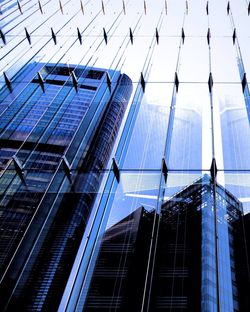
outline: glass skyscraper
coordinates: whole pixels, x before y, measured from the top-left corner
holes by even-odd
[[[1,140],[2,180],[1,189],[3,196],[1,200],[1,265],[2,287],[7,299],[15,286],[14,306],[22,304],[23,308],[38,307],[50,309],[59,302],[57,297],[67,280],[67,272],[73,263],[77,248],[90,214],[103,175],[102,170],[107,164],[132,90],[132,84],[130,79],[116,71],[91,68],[81,66],[75,67],[58,64],[35,64],[26,68],[13,79],[18,79],[39,69],[35,77],[7,107],[3,107],[1,118]]]
[[[248,78],[250,70],[249,44],[250,32],[250,5],[248,0],[182,0],[178,1],[170,0],[99,0],[3,0],[0,5],[0,268],[0,287],[1,309],[8,311],[188,311],[212,311],[221,312],[250,310],[250,239],[249,235],[250,189],[250,99]]]
[[[200,311],[198,310],[211,311],[216,310],[217,301],[216,280],[216,271],[220,271],[220,302],[223,310],[248,311],[246,301],[248,297],[241,289],[243,272],[247,275],[247,263],[244,255],[246,249],[242,216],[242,205],[236,198],[217,183],[215,195],[210,178],[206,175],[187,187],[165,202],[161,208],[161,213],[155,220],[154,212],[146,211],[144,207],[140,207],[106,231],[101,242],[99,253],[87,295],[84,299],[78,298],[79,302],[83,300],[87,311],[109,311],[111,306],[122,311],[139,311],[143,300],[146,301],[147,309],[151,311],[164,311],[177,310]],[[157,228],[154,257],[152,257],[152,268],[148,273],[151,277],[146,297],[144,293],[144,277],[146,276],[148,255],[150,249],[151,231],[154,221]],[[214,224],[214,197],[218,198],[217,209],[226,212],[228,219],[224,220],[219,216],[220,222],[216,228]],[[219,252],[217,256],[215,250],[217,235],[223,243],[224,249],[219,246]],[[72,310],[79,308],[76,304]],[[85,296],[84,290],[80,295]]]

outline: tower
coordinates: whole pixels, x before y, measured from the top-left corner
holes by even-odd
[[[16,305],[15,298],[21,295],[22,299],[17,299],[18,304],[40,306],[50,300],[54,305],[60,298],[60,287],[62,292],[72,265],[77,248],[90,214],[103,174],[102,169],[106,167],[132,90],[131,80],[118,72],[80,66],[76,67],[53,64],[49,65],[37,64],[33,68],[29,67],[24,70],[29,73],[40,68],[36,75],[13,100],[8,107],[4,108],[1,117],[1,139],[2,171],[1,182],[2,199],[1,203],[2,207],[1,221],[3,225],[1,232],[1,253],[2,291],[7,302],[11,297]],[[33,295],[26,299],[26,295],[33,291]]]
[[[248,270],[248,261],[246,255],[247,246],[244,240],[244,229],[241,203],[233,195],[220,185],[216,183],[216,193],[213,193],[213,187],[209,175],[205,175],[187,186],[162,204],[160,215],[141,207],[106,230],[101,241],[95,267],[89,284],[88,291],[81,291],[79,295],[71,294],[79,298],[77,304],[69,308],[77,310],[82,306],[85,311],[97,311],[101,308],[105,311],[138,311],[145,301],[148,311],[205,311],[216,310],[220,304],[219,311],[246,311],[249,307],[246,295],[249,291]],[[151,232],[154,225],[158,230],[153,242],[155,246],[152,256],[153,261],[149,261],[150,257]],[[148,292],[145,282],[149,276],[150,283]],[[215,201],[218,214],[215,216]],[[218,243],[219,253],[215,252]],[[145,300],[145,294],[150,295]],[[215,228],[215,217],[217,224]]]

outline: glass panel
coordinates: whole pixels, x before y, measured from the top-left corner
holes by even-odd
[[[242,92],[242,87],[239,83],[235,85],[221,84],[219,85],[214,85],[214,95],[213,99],[214,103],[214,126],[215,154],[218,168],[221,169],[225,168],[231,170],[246,169],[250,169],[250,159],[248,156],[250,152],[250,131],[245,101]]]
[[[168,200],[177,194],[195,181],[199,179],[201,176],[201,172],[179,172],[171,171],[168,176],[167,181],[167,183],[165,189],[165,195],[164,200]],[[205,171],[204,174],[206,173]]]
[[[228,36],[232,36],[232,31],[230,23],[229,17],[227,14],[227,9],[228,1],[226,0],[219,1],[219,2],[215,0],[210,0],[209,3],[209,25],[211,28],[211,33],[213,37],[221,36],[219,37]]]
[[[213,189],[209,175],[205,172],[194,173],[190,172],[180,173],[171,171],[168,176],[166,188],[166,195],[170,195],[162,205],[161,210],[161,218],[159,224],[159,231],[157,237],[157,248],[156,253],[151,298],[151,312],[160,309],[189,309],[194,311],[202,309],[207,310],[216,310],[217,305],[216,288],[216,281],[215,240],[213,202]],[[190,283],[195,286],[190,290]]]
[[[138,37],[134,38],[133,45],[129,44],[125,51],[126,56],[121,68],[122,72],[126,73],[132,80],[134,82],[138,82],[140,78],[140,74],[143,70],[147,56],[150,50],[150,46],[152,39],[153,35],[152,33],[152,37],[150,36],[144,38],[142,37]]]
[[[237,63],[235,48],[233,45],[232,38],[221,38],[211,37],[211,65],[213,77],[214,82],[241,82],[238,68]],[[230,64],[230,66],[227,65]]]
[[[223,185],[242,203],[244,214],[246,214],[250,212],[250,171],[236,172],[238,171],[232,171],[230,172],[223,172],[219,173],[218,178],[218,182]]]
[[[181,34],[181,29],[183,26],[185,7],[185,1],[181,1],[177,7],[175,0],[169,0],[171,1],[167,1],[167,14],[164,21],[166,28],[166,35],[169,36],[175,36],[180,38]],[[164,6],[164,2],[162,2],[163,7]]]
[[[180,42],[180,39],[178,38],[165,37],[166,29],[161,29],[159,32],[159,45],[156,46],[155,51],[153,58],[153,65],[148,78],[148,82],[156,83],[163,82],[173,82],[176,69],[177,65],[177,61]]]
[[[142,302],[146,273],[147,264],[150,250],[150,238],[152,234],[158,195],[158,189],[160,181],[160,172],[134,173],[130,173],[122,172],[117,190],[111,207],[108,207],[101,226],[95,246],[94,252],[85,281],[81,287],[81,291],[76,310],[81,310],[85,305],[85,308],[95,308],[110,309],[115,305],[117,309],[127,309],[132,303],[126,299],[133,295],[133,306],[136,310],[140,310]],[[136,281],[132,278],[135,273],[138,277]],[[96,294],[92,289],[98,289],[98,297]]]
[[[212,156],[211,143],[211,118],[209,98],[209,94],[207,84],[182,84],[180,84],[178,93],[176,96],[176,106],[174,116],[174,120],[173,129],[169,129],[170,133],[168,133],[170,150],[166,152],[169,153],[169,163],[168,165],[169,169],[174,169],[191,170],[205,168],[210,168]]]
[[[142,100],[141,103],[136,103],[136,105],[140,105],[140,107],[136,122],[127,151],[125,161],[123,167],[125,169],[161,169],[161,162],[164,155],[164,152],[168,122],[169,107],[171,102],[172,90],[172,85],[161,83],[162,84],[152,83],[148,83],[146,86],[146,91]]]
[[[207,43],[205,38],[186,38],[184,45],[182,45],[181,50],[181,57],[179,69],[179,78],[180,82],[199,82],[199,83],[208,81],[209,71],[209,56],[208,52],[209,52]]]
[[[34,218],[35,223],[31,224],[25,236],[27,246],[28,242],[32,244],[32,234],[35,238],[33,248],[33,257],[29,258],[25,264],[24,271],[15,290],[15,296],[25,304],[35,306],[49,304],[53,309],[58,306],[74,261],[88,222],[92,223],[96,213],[95,199],[99,202],[100,196],[103,194],[107,173],[101,172],[87,172],[77,175],[76,179],[72,171],[73,186],[70,192],[69,185],[59,189],[55,187],[50,189]],[[12,217],[15,221],[6,231],[6,238],[0,245],[6,247],[8,239],[12,244],[12,249],[14,245],[13,241],[19,237],[24,227],[27,223],[28,209],[21,213],[20,208],[25,199],[27,206],[28,199],[34,204],[36,196],[34,185],[33,193],[23,194],[23,199],[19,198],[19,211],[16,206],[11,215],[3,212],[1,218],[5,217],[5,221]],[[42,216],[49,209],[48,216],[55,216],[52,223],[51,218],[46,218],[46,222],[41,224]],[[16,224],[22,220],[21,226],[17,229]],[[33,184],[40,178],[37,174],[37,179],[33,178]],[[100,182],[103,177],[103,182],[99,190]],[[28,186],[31,187],[31,179],[29,179]],[[15,236],[12,234],[15,228]],[[7,255],[2,252],[1,255]],[[26,219],[23,217],[27,214]],[[53,203],[52,207],[49,203]],[[64,177],[64,170],[62,174]]]
[[[197,2],[196,0],[187,1],[188,13],[186,16],[185,21],[184,28],[187,38],[190,36],[194,37],[197,36],[201,36],[206,37],[208,25],[208,17],[206,14],[206,0]],[[201,39],[205,42],[205,38]]]
[[[235,172],[220,172],[218,176],[218,180],[220,184],[217,185],[216,200],[218,224],[217,222],[218,240],[218,254],[220,293],[220,297],[221,307],[226,310],[238,309],[241,303],[241,300],[247,296],[247,292],[244,288],[245,277],[247,270],[246,242],[247,236],[246,237],[243,221],[247,220],[242,214],[242,209],[246,203],[244,203],[247,198],[247,194],[249,190],[248,185],[248,173],[243,174]],[[239,182],[239,178],[241,178],[241,182]],[[245,198],[238,196],[246,196]],[[247,206],[244,210],[247,210]]]
[[[247,79],[249,79],[250,67],[250,58],[248,56],[248,49],[250,42],[250,38],[248,37],[239,37],[239,44],[243,61],[245,71],[247,74]]]
[[[250,36],[249,23],[248,9],[248,5],[247,1],[243,1],[231,0],[230,3],[231,10],[237,32],[237,37],[241,38],[242,40],[246,40],[248,39],[246,38]]]

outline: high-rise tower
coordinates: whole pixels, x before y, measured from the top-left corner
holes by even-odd
[[[80,66],[49,65],[35,64],[34,69],[30,66],[20,73],[16,79],[39,68],[39,72],[19,93],[13,92],[6,98],[13,97],[8,106],[2,107],[0,139],[2,168],[1,179],[1,272],[3,300],[13,298],[14,304],[18,303],[32,307],[45,305],[58,304],[60,290],[66,282],[77,248],[90,214],[103,175],[102,170],[107,165],[132,89],[131,81],[126,75],[122,75],[118,72]]]
[[[75,305],[68,308],[75,310],[96,311],[139,311],[145,301],[148,311],[247,311],[249,307],[248,294],[250,290],[249,283],[248,261],[246,255],[247,245],[244,239],[245,235],[242,213],[242,205],[233,195],[220,185],[216,183],[215,193],[210,177],[205,175],[170,198],[162,205],[160,214],[156,216],[154,211],[147,211],[143,206],[137,209],[125,218],[107,229],[103,236],[88,290],[81,289],[80,294],[72,293],[72,298],[78,298]],[[153,243],[155,247],[151,256],[152,261],[148,262],[152,237],[151,232],[153,223],[158,230]],[[151,280],[147,288],[146,279]],[[219,218],[216,227],[215,218]],[[218,213],[215,217],[215,208]]]

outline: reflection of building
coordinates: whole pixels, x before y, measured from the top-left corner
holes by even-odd
[[[11,105],[2,108],[2,114],[0,118],[0,155],[2,174],[0,180],[1,193],[0,238],[1,300],[6,302],[11,298],[8,309],[41,309],[50,310],[57,307],[87,221],[101,181],[101,169],[106,166],[132,90],[132,84],[130,79],[116,71],[91,68],[80,66],[76,68],[62,65],[48,65],[36,64],[35,70],[40,70],[34,79],[19,94],[13,93]],[[33,70],[30,65],[26,71],[28,77]],[[20,82],[22,71],[16,80]]]
[[[241,275],[240,275],[242,282],[240,285],[241,286],[239,291],[240,295],[241,293],[246,307],[246,311],[250,309],[250,298],[249,294],[250,284],[250,213],[247,214],[243,216],[244,224],[245,236],[247,248],[246,252],[247,252],[245,256],[245,250],[240,248],[236,254],[238,258],[238,269]],[[243,267],[239,264],[241,264],[241,259],[243,259],[247,256],[248,261],[248,265],[247,270]]]
[[[134,212],[107,230],[102,241],[99,254],[87,297],[85,307],[86,311],[110,311],[111,309],[120,311],[140,311],[140,307],[143,294],[143,289],[145,276],[145,272],[147,268],[147,256],[149,252],[149,243],[152,224],[152,214],[146,212],[144,208],[140,207]]]
[[[162,205],[160,218],[154,218],[154,212],[147,212],[141,207],[106,231],[102,240],[99,253],[87,296],[78,300],[82,302],[85,301],[85,311],[121,311],[141,311],[142,301],[152,311],[248,311],[250,306],[248,296],[250,290],[247,270],[246,249],[243,237],[242,210],[241,204],[236,198],[220,185],[216,185],[216,195],[208,175],[190,185]],[[149,254],[153,227],[158,225],[159,229],[155,245],[155,253]],[[215,227],[214,202],[218,213]],[[148,288],[145,282],[152,272]]]
[[[216,183],[215,191],[209,178],[205,176],[176,195],[162,206],[162,213],[156,257],[156,261],[154,277],[154,283],[159,286],[153,287],[151,307],[168,310],[186,309],[190,311],[215,311],[219,307],[218,311],[238,311],[240,306],[244,310],[241,305],[244,300],[240,297],[239,288],[240,283],[235,254],[238,250],[238,245],[245,249],[242,233],[243,229],[241,217],[242,207],[240,202],[224,188]],[[242,258],[240,265],[246,269],[246,258]],[[215,205],[217,209],[217,223],[215,219]]]

